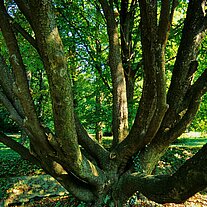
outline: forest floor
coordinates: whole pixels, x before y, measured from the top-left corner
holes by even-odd
[[[8,206],[17,207],[15,206],[38,207],[44,206],[53,207],[60,207],[64,206],[73,207],[87,207],[87,205],[78,201],[69,194],[51,177],[45,174],[42,170],[26,161],[21,159],[21,157],[16,153],[2,144],[0,144],[0,207]],[[182,137],[175,142],[169,149],[163,158],[159,162],[155,170],[155,174],[170,174],[177,170],[182,164],[187,159],[194,155],[203,144],[207,143],[207,138],[203,137],[196,138],[192,137]],[[182,204],[174,204],[172,203],[163,205],[150,201],[141,194],[133,196],[128,202],[127,207],[199,207],[207,207],[207,188],[206,191],[201,192],[192,197]]]

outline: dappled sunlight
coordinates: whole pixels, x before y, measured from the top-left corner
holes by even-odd
[[[19,176],[18,172],[17,165],[13,170],[12,166],[17,161],[20,165],[20,160],[16,156],[20,157],[11,150],[7,150],[5,146],[1,145],[0,149],[1,155],[5,155],[0,160],[2,167],[4,170],[10,167],[12,172],[16,173],[11,175],[19,177],[11,177],[10,175],[6,178],[8,174],[4,173],[1,175],[3,176],[0,180],[2,190],[6,189],[4,194],[2,198],[0,198],[0,206],[16,205],[32,206],[36,206],[37,202],[46,204],[41,206],[47,206],[48,202],[66,203],[70,205],[61,205],[64,206],[72,206],[71,203],[74,203],[74,206],[78,206],[78,203],[76,199],[72,197],[68,200],[68,194],[66,190],[60,186],[60,185],[55,179],[48,175],[23,176]],[[155,171],[156,174],[171,174],[187,159],[193,156],[198,149],[197,149],[196,145],[200,144],[199,141],[207,142],[207,139],[204,137],[186,137],[186,136],[179,139],[185,143],[189,141],[193,141],[195,147],[191,148],[182,148],[178,147],[178,145],[174,147],[170,147],[165,157],[160,160]],[[135,203],[134,207],[142,206],[149,207],[154,206],[159,207],[166,207],[170,206],[181,207],[186,207],[205,206],[207,203],[207,197],[206,193],[202,195],[198,193],[183,204],[166,204],[164,205],[158,204],[147,199],[143,196],[133,197],[129,200],[130,204]],[[111,141],[111,137],[104,137],[103,141],[106,145]],[[90,166],[94,174],[98,176],[96,169],[93,169],[93,165]],[[53,162],[54,167],[58,169],[58,163]],[[8,160],[13,161],[8,165]],[[26,165],[25,170],[30,168]],[[38,171],[36,170],[32,175],[33,175]],[[2,205],[1,205],[3,200],[3,205]],[[55,199],[59,199],[58,201]]]
[[[58,174],[68,174],[63,168],[60,164],[54,161],[53,162],[53,167],[54,171]],[[51,176],[51,178],[52,178],[52,177]]]
[[[16,177],[12,178],[9,180],[11,185],[12,186],[7,189],[7,196],[4,202],[4,205],[7,206],[10,204],[21,203],[29,202],[31,200],[35,198],[40,198],[54,196],[60,196],[68,194],[68,193],[55,179],[48,175],[39,175],[37,176],[30,176]]]
[[[202,207],[207,206],[207,195],[203,195],[199,193],[196,194],[190,198],[185,202],[180,204],[170,203],[163,204],[159,204],[153,201],[148,200],[144,195],[137,193],[136,195],[132,196],[128,202],[130,206],[131,207]]]
[[[186,0],[164,1],[129,1],[119,0],[75,1],[15,0],[9,1],[3,0],[0,4],[0,69],[0,206],[18,206],[33,207],[37,206],[102,207],[120,206],[131,207],[166,207],[170,206],[181,207],[207,206],[207,132],[206,128],[207,112],[207,60],[206,56],[207,40],[207,1]],[[188,197],[190,202],[183,203]],[[92,139],[89,134],[94,134]],[[60,200],[64,197],[65,201]]]
[[[92,163],[88,161],[92,172],[94,176],[99,176],[98,172],[96,168]]]
[[[4,150],[12,150],[8,147],[3,147],[5,148],[1,149],[1,151]]]

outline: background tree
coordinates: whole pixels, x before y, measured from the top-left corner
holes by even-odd
[[[0,27],[6,46],[1,53],[0,99],[9,112],[12,119],[26,132],[29,137],[31,149],[28,149],[0,132],[0,141],[16,151],[25,158],[29,159],[40,166],[48,173],[58,180],[64,187],[79,199],[88,202],[96,206],[100,206],[104,203],[113,206],[122,206],[133,193],[140,191],[149,198],[159,203],[172,202],[181,202],[207,186],[207,144],[172,175],[150,176],[156,164],[172,142],[178,138],[192,121],[199,107],[201,100],[207,89],[206,84],[207,71],[199,53],[200,48],[205,40],[207,21],[205,10],[206,4],[205,0],[181,2],[181,10],[177,1],[161,1],[129,0],[115,1],[111,0],[87,1],[78,1],[74,3],[70,1],[50,1],[36,0],[30,1],[18,0],[7,2],[0,0]],[[98,73],[103,84],[109,90],[104,90],[103,100],[107,97],[106,93],[112,93],[112,120],[113,140],[111,149],[107,150],[87,133],[80,121],[80,113],[73,107],[81,101],[79,94],[86,89],[85,76],[89,77],[94,103],[97,92],[97,86],[92,86],[101,82],[96,79]],[[131,128],[128,123],[128,113],[132,106],[129,100],[134,96],[134,88],[136,84],[143,89],[140,97],[136,99],[138,107]],[[43,114],[40,118],[38,105],[41,101],[42,107],[48,106],[49,114],[53,119],[53,124],[45,126]],[[29,84],[27,76],[34,66],[33,78],[42,75],[36,85]],[[49,96],[46,89],[48,105],[43,102],[43,87],[49,88]],[[182,18],[178,21],[173,21],[173,16],[176,11],[180,12]],[[170,34],[170,28],[179,33],[176,42]],[[37,56],[42,63],[38,67],[36,61],[32,62],[33,56]],[[38,98],[33,95],[34,87],[39,89]],[[97,33],[97,23],[100,19],[101,24]],[[26,40],[29,46],[24,52]],[[178,26],[185,18],[183,27]],[[177,55],[172,54],[172,44],[174,51]],[[136,169],[133,161],[136,157]],[[78,14],[77,20],[73,14]],[[143,78],[138,81],[137,76]],[[56,22],[60,25],[58,30]],[[132,34],[137,30],[136,36]],[[97,51],[97,46],[102,49]],[[86,67],[91,73],[86,72]],[[108,45],[105,38],[108,37]]]

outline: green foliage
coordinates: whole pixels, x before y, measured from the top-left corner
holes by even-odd
[[[0,130],[6,132],[18,132],[20,129],[19,128],[12,119],[11,119],[9,114],[5,108],[0,104]]]
[[[105,24],[103,17],[94,1],[78,1],[67,3],[57,1],[55,5],[59,29],[68,59],[69,71],[71,76],[73,88],[75,110],[84,126],[92,133],[94,133],[96,124],[98,122],[102,122],[105,128],[111,128],[111,108],[112,96],[108,87],[103,82],[103,77],[110,88],[111,85],[110,72],[107,65],[108,57],[108,41]],[[103,95],[99,112],[97,114],[97,100],[96,102],[97,93]]]
[[[108,65],[108,40],[105,21],[101,10],[96,1],[61,1],[57,0],[54,4],[55,12],[57,16],[56,20],[58,24],[61,37],[64,45],[66,56],[68,60],[69,71],[71,76],[75,101],[74,102],[76,112],[84,125],[91,133],[95,133],[95,127],[97,122],[101,122],[104,131],[111,131],[112,119],[111,121],[112,107],[112,95],[110,90],[111,84],[110,71]],[[19,34],[17,34],[24,63],[28,72],[31,73],[30,87],[38,115],[42,123],[53,130],[52,105],[50,99],[50,95],[47,77],[44,71],[44,67],[40,59],[38,54],[32,46]],[[179,46],[183,24],[186,13],[187,1],[180,1],[175,11],[175,16],[172,23],[172,27],[170,31],[168,44],[166,48],[166,73],[167,85],[169,86],[176,54]],[[134,92],[134,100],[129,106],[129,118],[130,128],[136,114],[136,110],[138,106],[138,102],[141,96],[143,75],[141,65],[138,69],[136,66],[142,62],[141,55],[141,50],[139,24],[139,10],[137,9],[137,15],[135,16],[132,37],[133,52],[132,69],[137,70],[135,87]],[[200,109],[189,130],[202,131],[206,131],[206,96],[205,96],[201,105]],[[11,1],[8,5],[11,13],[15,18],[15,21],[19,23],[28,33],[32,35],[32,30],[25,18]],[[4,110],[0,108],[1,127],[4,126],[6,130],[15,129],[15,125],[11,122]],[[200,68],[204,68],[207,62],[206,53],[206,41],[204,41],[201,47],[199,58],[199,66],[198,75],[201,74]],[[8,53],[1,34],[0,33],[1,54],[8,57]],[[96,102],[97,93],[102,95],[100,110],[97,113],[97,100]],[[119,11],[120,7],[118,2],[116,6]],[[8,58],[6,61],[9,64]],[[103,77],[106,82],[103,82]]]
[[[205,94],[203,98],[202,102],[200,106],[200,108],[195,117],[192,123],[189,128],[190,131],[205,132],[207,132],[207,126],[206,128],[207,124],[207,94]]]

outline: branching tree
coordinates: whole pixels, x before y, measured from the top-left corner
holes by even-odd
[[[31,146],[29,150],[8,137],[1,131],[0,136],[0,141],[19,153],[23,157],[42,167],[45,171],[56,179],[69,191],[79,199],[89,203],[94,206],[100,206],[107,201],[109,206],[123,206],[130,196],[139,191],[149,198],[160,203],[172,202],[180,203],[207,186],[207,144],[200,150],[180,168],[173,175],[157,176],[151,174],[156,164],[172,142],[178,138],[192,121],[199,107],[202,97],[207,90],[207,69],[200,68],[198,57],[199,47],[204,39],[207,27],[206,0],[191,0],[187,4],[187,11],[180,42],[173,68],[171,81],[169,86],[166,85],[166,65],[165,56],[168,38],[175,9],[178,3],[176,0],[153,1],[139,0],[105,0],[93,1],[106,20],[109,50],[109,67],[111,71],[113,102],[113,142],[111,150],[106,149],[94,139],[89,136],[74,112],[74,104],[68,65],[60,35],[56,24],[52,1],[46,0],[16,0],[12,2],[16,8],[27,21],[29,28],[23,28],[9,11],[5,1],[0,0],[0,27],[9,55],[9,63],[3,55],[0,56],[0,99],[9,112],[13,120],[26,132],[29,137]],[[36,51],[42,61],[47,75],[54,119],[54,129],[46,129],[41,123],[38,117],[27,78],[27,69],[23,59],[17,36],[19,32]],[[143,79],[142,94],[136,116],[131,129],[128,128],[128,115],[127,96],[129,78],[133,78],[131,64],[133,54],[131,53],[132,45],[131,28],[134,24],[135,15],[139,21],[142,50],[142,59],[141,63],[144,75]],[[203,71],[195,81],[192,76],[197,73],[198,68]],[[136,172],[133,162],[135,156],[139,166]],[[117,7],[121,18],[117,20]]]

